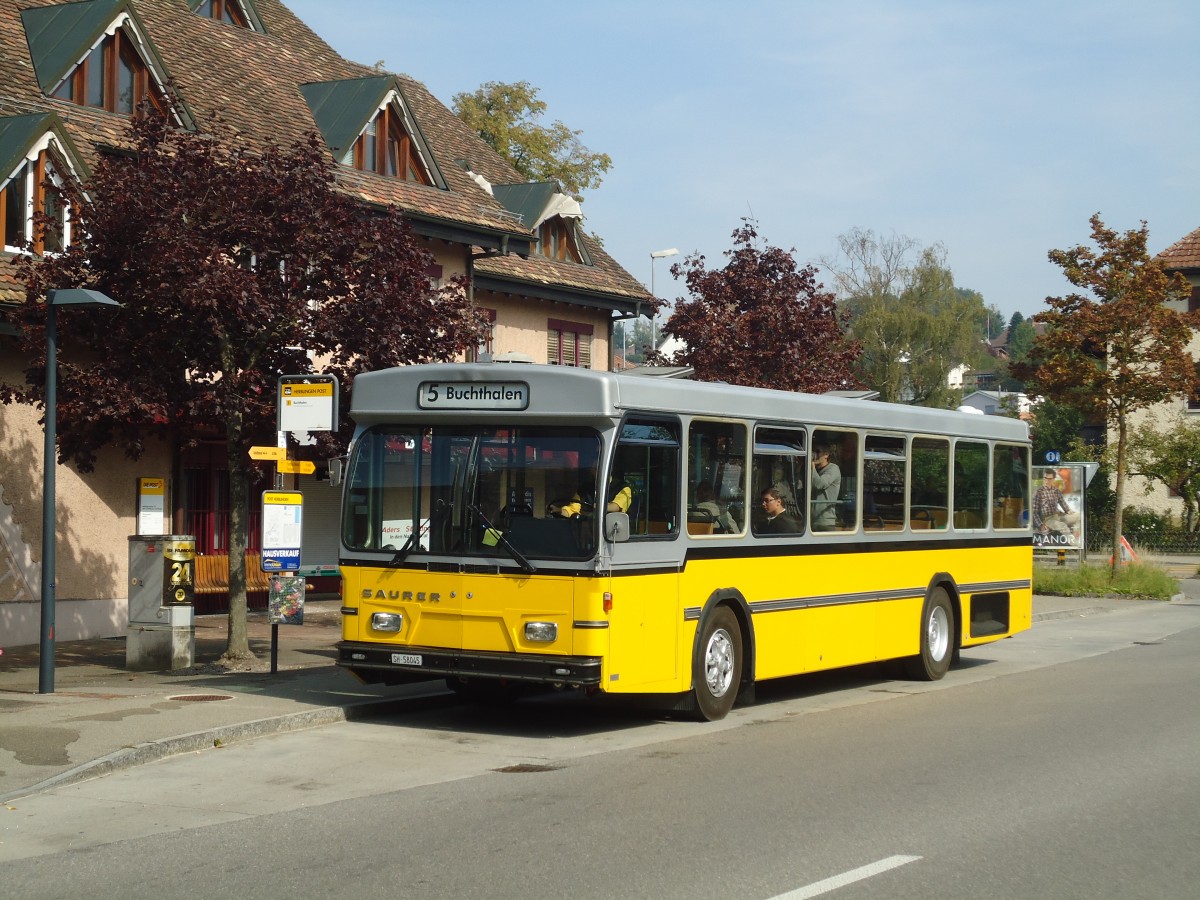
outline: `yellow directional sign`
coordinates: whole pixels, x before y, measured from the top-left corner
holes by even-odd
[[[257,460],[285,460],[287,452],[286,448],[281,447],[261,446],[252,446],[249,451],[250,458]]]
[[[277,461],[277,470],[281,473],[311,474],[315,472],[315,463],[307,460],[295,461],[281,459]]]

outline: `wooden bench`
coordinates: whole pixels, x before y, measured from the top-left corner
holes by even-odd
[[[229,589],[229,558],[227,554],[198,555],[195,559],[194,591],[196,595],[206,595],[227,594]],[[269,590],[269,579],[267,574],[261,570],[261,556],[257,553],[247,553],[245,557],[246,577],[246,589],[248,594],[266,594]]]

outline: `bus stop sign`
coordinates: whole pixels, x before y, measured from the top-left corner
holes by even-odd
[[[303,496],[301,492],[264,491],[262,499],[262,522],[261,567],[264,572],[294,572],[300,568],[302,540],[302,510]]]

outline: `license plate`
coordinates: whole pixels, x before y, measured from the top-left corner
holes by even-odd
[[[410,666],[421,666],[423,663],[423,656],[416,654],[412,654],[392,653],[391,658],[392,664]]]

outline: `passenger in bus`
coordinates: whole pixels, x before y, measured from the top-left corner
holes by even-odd
[[[756,534],[796,534],[802,531],[801,525],[786,509],[782,491],[775,487],[768,487],[761,493],[761,503],[766,514],[766,518],[762,525],[756,528]]]
[[[589,481],[581,484],[570,502],[562,504],[550,504],[547,509],[549,514],[570,518],[591,514],[594,510],[595,501],[594,488]],[[632,502],[632,489],[624,483],[614,484],[610,482],[609,486],[612,493],[612,498],[605,507],[608,512],[627,512]]]
[[[826,531],[835,529],[837,524],[837,505],[840,493],[841,473],[837,464],[830,460],[831,449],[829,445],[816,445],[813,452],[812,501],[811,519],[813,530]]]
[[[706,482],[702,482],[697,485],[695,492],[695,508],[709,514],[716,526],[716,530],[725,533],[735,533],[740,530],[728,510],[723,511],[715,499],[712,486]]]

